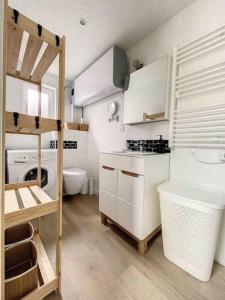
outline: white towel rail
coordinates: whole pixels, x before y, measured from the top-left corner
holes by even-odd
[[[203,123],[210,121],[220,121],[225,120],[225,116],[224,114],[216,115],[216,117],[213,113],[213,115],[205,116],[200,116],[193,118],[187,118],[179,119],[175,119],[174,123],[177,124],[183,124],[190,123],[188,124],[200,123],[205,122]]]
[[[198,56],[206,53],[224,45],[225,43],[225,37],[224,32],[220,34],[224,34],[222,36],[218,36],[217,39],[216,39],[205,44],[184,54],[185,55],[178,55],[178,64],[183,63]]]
[[[194,132],[188,133],[181,132],[174,134],[175,139],[186,138],[184,139],[189,138],[203,138],[220,137],[225,137],[225,131],[219,132],[215,132],[215,131],[213,132],[204,132],[206,133],[202,132],[198,133]]]
[[[183,89],[192,85],[195,87],[200,83],[202,82],[203,83],[208,80],[209,81],[215,79],[219,77],[222,77],[224,80],[225,72],[225,66],[224,66],[222,72],[214,73],[216,74],[206,76],[198,79],[190,79],[186,81],[180,82],[177,83],[176,88],[176,89],[180,89],[183,88]]]
[[[173,72],[172,81],[171,104],[170,145],[173,149],[177,147],[182,148],[220,149],[225,149],[225,99],[217,99],[217,103],[209,104],[193,107],[193,96],[195,101],[198,99],[198,96],[204,96],[201,100],[205,99],[205,96],[209,96],[207,103],[212,100],[213,102],[214,93],[224,95],[225,91],[225,59],[221,59],[196,70],[191,71],[187,74],[180,74],[180,68],[185,63],[190,62],[194,59],[194,65],[198,65],[197,57],[203,57],[208,52],[216,50],[221,47],[223,52],[225,48],[225,25],[222,25],[189,43],[181,47],[175,47],[173,54]],[[183,105],[178,105],[185,98],[186,109],[182,108]],[[190,109],[188,106],[188,100],[192,100]]]
[[[174,129],[174,130],[173,134],[180,135],[178,134],[185,133],[187,134],[192,133],[194,135],[196,133],[202,133],[202,134],[206,133],[210,133],[212,132],[213,134],[221,132],[225,132],[225,127],[208,127],[200,128],[196,128],[190,127],[192,128],[178,128]]]
[[[221,60],[215,64],[210,64],[201,69],[195,71],[188,74],[183,75],[179,75],[176,77],[176,81],[182,82],[191,79],[195,79],[203,75],[207,75],[212,72],[219,71],[224,68],[225,64],[225,60]]]
[[[179,65],[198,56],[214,50],[219,47],[225,45],[225,24],[221,26],[220,26],[213,30],[205,34],[191,42],[177,49],[177,65]]]
[[[222,33],[225,28],[225,24],[221,25],[223,26],[219,26],[210,31],[203,35],[195,39],[189,43],[178,48],[178,53],[181,53],[193,48],[213,39],[215,37],[216,37]]]
[[[177,148],[190,148],[194,149],[192,148],[203,149],[213,149],[217,150],[220,149],[224,150],[224,145],[222,145],[216,144],[218,145],[212,144],[206,144],[190,143],[186,143],[180,144],[174,143],[174,147]]]
[[[215,50],[219,47],[221,47],[225,45],[225,40],[224,38],[221,42],[214,45],[201,51],[199,51],[183,59],[179,59],[178,61],[178,65],[182,64],[186,62],[199,56],[200,55],[206,54],[208,52]]]
[[[198,111],[210,111],[215,110],[221,108],[225,108],[225,100],[224,98],[224,103],[215,104],[211,104],[197,107],[195,108],[179,110],[174,109],[174,114],[190,113]]]
[[[210,111],[202,111],[190,113],[184,113],[180,114],[180,113],[174,115],[174,118],[179,119],[189,119],[195,117],[207,116],[211,116],[213,112],[213,115],[217,115],[224,114],[225,117],[225,109],[219,109],[217,110],[212,111],[214,112]]]
[[[204,93],[219,89],[225,88],[225,83],[223,84],[219,84],[209,87],[203,88],[205,87],[201,88],[200,86],[200,88],[195,90],[191,92],[185,92],[187,93],[180,91],[179,90],[176,94],[176,98],[178,99],[186,97],[194,96],[195,95]]]

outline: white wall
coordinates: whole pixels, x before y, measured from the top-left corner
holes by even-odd
[[[24,107],[25,99],[23,99],[23,95],[24,81],[16,79],[11,77],[7,77],[7,84],[6,109],[15,112],[24,113]],[[9,134],[8,134],[7,133],[6,140],[6,149],[37,149],[37,137],[35,136]],[[58,80],[57,76],[52,75],[48,73],[42,79],[43,84],[51,86],[56,88],[56,100],[57,102]],[[70,122],[70,104],[71,106],[70,90],[68,87],[65,91],[65,120]],[[52,134],[47,133],[42,135],[42,148],[49,148],[49,142]],[[66,81],[64,86],[70,86],[72,85],[70,81]]]
[[[134,59],[141,59],[145,65],[166,54],[172,54],[172,50],[175,44],[182,45],[217,26],[225,22],[225,0],[196,0],[160,27],[131,49],[127,51],[128,58],[131,66]],[[153,138],[155,134],[163,134],[166,139],[168,136],[168,122],[161,122],[149,124],[126,126],[124,128],[124,132],[121,132],[121,127],[123,115],[123,95],[119,94],[87,107],[84,112],[85,118],[89,123],[90,127],[88,135],[88,153],[89,175],[95,177],[95,190],[98,191],[98,155],[100,151],[104,151],[121,150],[126,139],[149,139]],[[116,122],[108,123],[107,118],[107,109],[109,101],[118,101],[119,107],[120,120],[117,124]]]
[[[77,149],[64,149],[64,167],[67,168],[72,167],[76,167],[80,168],[87,169],[87,132],[82,132],[71,130],[65,130],[64,135],[64,140],[68,140],[77,141],[78,146]],[[25,112],[23,107],[25,102],[23,98],[23,87],[24,82],[20,80],[15,79],[11,77],[7,77],[7,110],[11,111],[15,111],[21,113]],[[38,144],[38,140],[36,136],[23,135],[7,134],[6,139],[6,149],[37,149]],[[64,106],[65,113],[64,115],[65,121],[71,121],[71,88],[72,84],[70,81],[66,81],[65,84],[65,108]],[[57,99],[58,85],[58,77],[47,73],[43,78],[43,84],[51,86],[56,88],[56,97]],[[49,139],[56,139],[57,135],[54,132],[50,133],[42,134],[42,148],[46,149],[50,147]],[[80,110],[78,109],[73,115],[80,119]]]
[[[64,140],[77,141],[77,149],[64,149],[64,168],[69,168],[73,167],[80,168],[86,170],[87,170],[88,166],[87,156],[88,142],[88,133],[74,130],[65,130],[64,133]]]

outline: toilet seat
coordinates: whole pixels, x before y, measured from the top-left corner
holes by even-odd
[[[63,183],[64,195],[74,195],[80,193],[82,188],[86,181],[87,176],[87,172],[85,170],[77,168],[68,168],[63,170]]]
[[[86,175],[87,172],[85,170],[77,168],[67,168],[69,169],[64,169],[63,171],[63,175],[66,176],[75,176]]]

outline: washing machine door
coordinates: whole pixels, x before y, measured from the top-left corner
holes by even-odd
[[[37,179],[37,175],[38,171],[37,167],[36,167],[32,169],[27,172],[24,177],[24,181],[28,181],[35,180]],[[48,171],[46,169],[42,168],[41,169],[41,187],[44,188],[48,183]]]
[[[55,183],[55,175],[56,177],[54,170],[46,164],[43,164],[41,168],[41,187],[47,192],[53,188]],[[19,183],[20,182],[25,181],[36,180],[38,171],[37,164],[30,164],[30,165],[23,169],[18,178]]]

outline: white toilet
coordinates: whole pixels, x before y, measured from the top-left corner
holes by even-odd
[[[63,181],[64,195],[72,195],[80,193],[82,188],[85,183],[87,177],[87,173],[85,170],[77,168],[68,168],[63,170]]]

